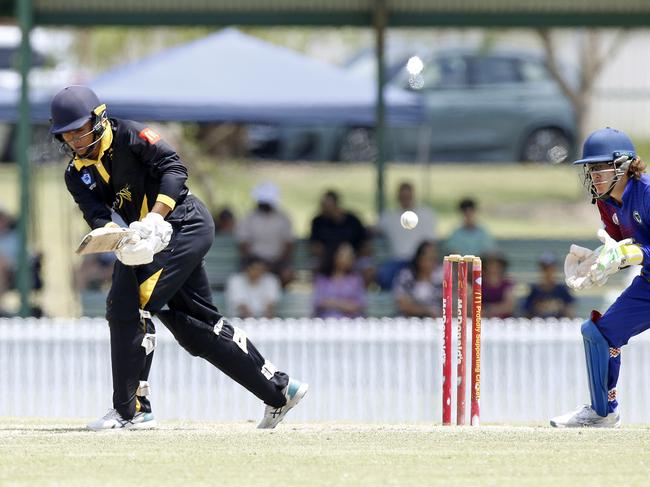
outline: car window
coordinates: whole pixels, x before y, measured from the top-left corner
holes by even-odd
[[[465,58],[460,56],[448,57],[435,58],[425,63],[424,68],[421,74],[421,89],[441,89],[465,86],[467,83],[467,62]]]
[[[523,81],[528,82],[538,82],[547,81],[551,79],[550,75],[547,68],[542,62],[529,60],[520,60],[520,71]]]
[[[471,65],[471,83],[475,85],[489,85],[519,83],[522,81],[520,73],[517,67],[517,62],[514,58],[500,57],[490,57],[485,56],[481,57],[473,57]]]

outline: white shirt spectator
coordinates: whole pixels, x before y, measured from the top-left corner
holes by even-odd
[[[418,224],[414,229],[406,230],[401,226],[400,219],[403,209],[390,210],[383,212],[380,218],[378,226],[383,235],[387,238],[391,254],[390,255],[393,260],[406,261],[412,259],[419,244],[425,240],[436,240],[436,220],[432,211],[428,208],[424,207],[420,207],[412,210],[418,215]]]
[[[238,243],[244,243],[248,244],[250,254],[254,255],[270,262],[274,262],[282,257],[285,247],[287,243],[293,242],[294,238],[291,221],[284,213],[276,209],[270,212],[264,212],[257,209],[251,212],[238,222],[235,231],[235,238]]]
[[[253,317],[265,317],[269,304],[275,306],[279,301],[281,294],[280,282],[276,276],[268,272],[261,276],[256,282],[252,282],[244,272],[230,276],[227,282],[226,289],[226,303],[229,316],[240,316],[241,314],[237,309],[242,305],[246,306]]]

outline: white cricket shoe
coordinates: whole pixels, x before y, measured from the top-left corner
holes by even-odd
[[[620,415],[618,409],[604,417],[598,415],[594,409],[589,405],[586,404],[564,415],[558,416],[550,420],[550,426],[558,428],[591,427],[594,428],[616,428],[620,427],[621,423]]]
[[[152,412],[137,412],[133,418],[129,419],[125,419],[114,409],[110,409],[104,416],[88,424],[86,428],[95,431],[118,429],[151,429],[157,426],[156,420],[155,420]]]
[[[271,429],[276,427],[283,419],[289,410],[298,404],[307,392],[309,387],[307,383],[303,383],[297,380],[290,379],[288,384],[283,391],[283,392],[287,399],[286,405],[276,408],[272,406],[266,405],[263,418],[258,425],[258,429]]]

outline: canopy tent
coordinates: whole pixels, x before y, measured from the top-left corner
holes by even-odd
[[[376,99],[375,86],[367,81],[358,79],[340,68],[245,34],[235,29],[229,28],[196,41],[164,51],[135,63],[120,67],[108,72],[88,84],[107,105],[111,115],[142,120],[171,121],[228,121],[248,123],[331,123],[366,126],[374,126],[376,116]],[[416,95],[389,87],[385,91],[387,110],[387,123],[392,124],[414,123],[420,120],[422,113]]]

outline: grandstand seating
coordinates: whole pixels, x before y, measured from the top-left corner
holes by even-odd
[[[571,244],[575,243],[590,248],[596,248],[600,243],[595,240],[543,239],[499,239],[497,243],[498,249],[509,261],[508,273],[517,284],[516,292],[519,298],[525,296],[528,284],[535,282],[538,275],[538,259],[543,252],[551,252],[557,256],[560,265]],[[285,293],[277,309],[279,317],[302,317],[311,315],[311,294],[308,285],[311,281],[312,265],[308,249],[308,239],[298,239],[295,246],[293,265],[300,283],[300,291],[290,291]],[[224,309],[225,298],[223,293],[228,276],[237,271],[239,263],[237,245],[231,236],[217,235],[215,242],[205,258],[206,269],[209,277],[215,302],[220,309]],[[605,302],[602,296],[604,290],[623,287],[624,274],[620,273],[613,276],[607,286],[578,295],[576,305],[576,315],[586,317],[592,308],[602,308]],[[394,300],[390,292],[368,292],[368,317],[395,316]],[[104,316],[105,294],[101,292],[84,292],[80,298],[84,316]],[[377,237],[373,242],[376,262],[380,263],[387,258],[388,252],[386,241]]]

